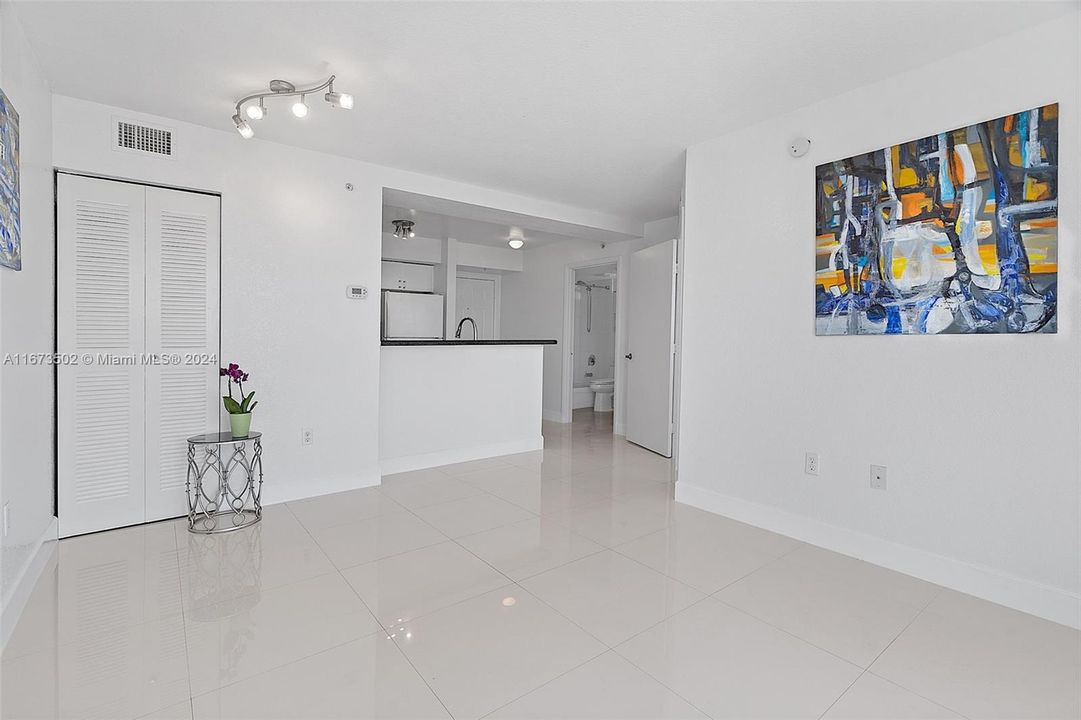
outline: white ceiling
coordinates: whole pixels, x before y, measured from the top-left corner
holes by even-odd
[[[704,2],[700,3],[424,2],[293,2],[16,2],[16,11],[56,92],[232,131],[230,118],[235,100],[279,77],[299,83],[339,75],[338,90],[354,93],[357,107],[350,113],[315,103],[306,121],[295,120],[281,103],[256,128],[259,137],[640,219],[674,215],[682,178],[684,148],[761,118],[880,80],[898,68],[933,62],[937,54],[973,46],[1077,8],[1078,2]],[[965,82],[969,77],[956,68],[929,74],[929,82]],[[999,59],[974,58],[985,71]]]

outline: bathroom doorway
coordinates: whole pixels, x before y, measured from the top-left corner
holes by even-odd
[[[573,331],[570,338],[570,397],[571,421],[605,425],[611,433],[615,414],[615,393],[616,383],[618,270],[616,261],[602,264],[573,268]]]

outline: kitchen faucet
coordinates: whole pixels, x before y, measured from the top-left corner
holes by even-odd
[[[457,327],[455,338],[461,338],[462,328],[466,321],[471,323],[473,330],[473,340],[478,340],[477,330],[477,326],[474,319],[468,316],[461,319]]]

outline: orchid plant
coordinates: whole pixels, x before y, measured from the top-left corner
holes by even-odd
[[[231,363],[226,367],[220,368],[220,377],[227,377],[229,394],[223,397],[224,407],[230,415],[250,413],[258,403],[258,401],[253,402],[254,390],[247,394],[244,393],[243,383],[248,381],[249,375],[245,372],[235,363]],[[233,383],[237,385],[241,399],[239,403],[233,396]]]

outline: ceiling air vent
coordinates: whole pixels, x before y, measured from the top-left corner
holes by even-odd
[[[174,135],[171,129],[153,126],[122,119],[114,118],[113,149],[170,158],[174,156]]]

